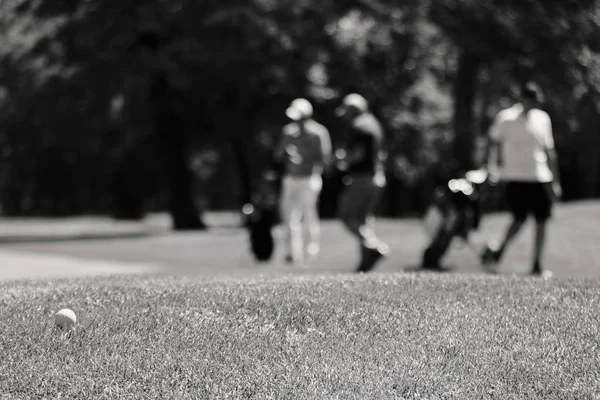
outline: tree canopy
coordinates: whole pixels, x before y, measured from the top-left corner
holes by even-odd
[[[390,183],[382,212],[395,215],[421,210],[442,170],[477,167],[474,151],[478,137],[483,137],[492,115],[511,97],[514,84],[536,78],[546,91],[546,107],[553,120],[564,181],[572,182],[565,189],[568,198],[600,195],[600,165],[593,154],[598,148],[598,122],[600,82],[600,5],[598,0],[426,0],[320,0],[242,0],[214,1],[171,0],[103,2],[98,0],[8,0],[0,3],[0,128],[2,168],[0,191],[5,214],[66,214],[109,211],[119,203],[117,187],[129,189],[148,210],[165,209],[170,179],[159,160],[163,149],[155,134],[149,89],[159,69],[172,94],[168,101],[185,137],[193,193],[198,205],[214,208],[238,208],[243,189],[236,165],[239,157],[232,143],[247,152],[249,180],[258,177],[285,121],[284,110],[290,100],[302,96],[315,103],[316,117],[331,129],[334,145],[344,138],[332,113],[343,95],[354,90],[366,96],[387,129]],[[334,210],[334,190],[322,201],[325,210]],[[145,49],[159,48],[157,57],[150,57]],[[577,179],[583,170],[588,171],[586,181]],[[337,176],[325,183],[335,188]]]

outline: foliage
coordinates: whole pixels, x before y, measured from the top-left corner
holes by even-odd
[[[387,129],[390,154],[390,186],[385,211],[393,215],[422,208],[439,171],[449,166],[458,149],[471,146],[475,135],[483,133],[502,98],[511,96],[509,83],[535,77],[547,90],[547,107],[555,123],[565,181],[581,173],[580,148],[591,140],[572,140],[573,135],[595,135],[579,129],[578,102],[582,94],[600,92],[600,19],[597,1],[545,1],[405,0],[401,2],[386,0],[280,0],[226,1],[158,0],[142,3],[130,0],[120,2],[11,0],[0,3],[0,29],[5,39],[0,45],[0,138],[3,169],[0,184],[4,213],[69,214],[87,212],[106,212],[118,202],[113,189],[117,178],[133,189],[148,210],[165,208],[168,189],[150,111],[148,91],[154,71],[161,69],[177,96],[172,102],[189,142],[190,170],[209,163],[211,172],[196,173],[198,195],[212,208],[238,206],[242,196],[232,143],[237,143],[251,155],[250,176],[255,180],[266,162],[284,121],[283,111],[289,100],[303,95],[315,103],[317,118],[330,128],[335,144],[344,138],[333,112],[342,95],[354,90],[366,95]],[[461,53],[473,54],[476,66],[470,85],[457,84]],[[135,46],[149,31],[158,36],[161,46],[159,63]],[[584,184],[596,190],[573,187],[566,191],[569,196],[600,195],[600,178]],[[334,208],[335,193],[325,199],[325,209]],[[455,90],[472,86],[474,93],[463,96]],[[335,187],[336,175],[327,183]],[[588,162],[597,177],[600,171]]]
[[[430,10],[430,20],[442,29],[463,52],[471,55],[477,74],[471,74],[472,82],[480,89],[480,93],[467,103],[455,105],[455,117],[464,108],[472,108],[479,102],[479,115],[473,117],[483,122],[482,129],[502,104],[492,99],[504,96],[514,97],[511,86],[532,79],[537,80],[543,87],[546,93],[546,107],[553,120],[558,149],[562,159],[562,169],[565,176],[572,177],[579,173],[571,165],[576,159],[580,150],[572,139],[579,98],[582,93],[589,91],[597,93],[600,88],[596,79],[599,58],[597,38],[600,31],[600,3],[594,0],[578,1],[496,1],[488,2],[442,0],[434,1]],[[477,130],[473,128],[473,120],[461,121],[465,125],[455,129],[457,135],[466,135],[465,143],[472,143]],[[467,87],[469,82],[455,82],[457,90]],[[600,172],[596,169],[592,172],[596,177]]]

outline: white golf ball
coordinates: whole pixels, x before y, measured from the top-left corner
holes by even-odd
[[[66,330],[72,329],[76,322],[76,315],[72,310],[68,309],[62,309],[55,314],[55,325],[61,329]]]

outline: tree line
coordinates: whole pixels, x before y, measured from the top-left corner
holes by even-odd
[[[310,0],[171,0],[103,2],[99,0],[8,0],[0,3],[0,136],[1,146],[0,200],[5,215],[69,215],[85,213],[109,213],[119,218],[141,218],[145,212],[168,209],[179,218],[178,229],[202,229],[200,209],[237,209],[268,162],[269,154],[285,122],[284,109],[293,98],[303,96],[314,102],[316,118],[330,129],[335,147],[344,138],[333,111],[342,96],[350,92],[363,93],[387,130],[389,186],[380,213],[394,217],[422,211],[444,171],[477,168],[481,163],[478,150],[484,147],[487,128],[494,114],[510,101],[519,82],[535,79],[546,92],[545,107],[553,121],[566,200],[600,196],[600,103],[600,0]],[[321,206],[323,216],[334,216],[336,195],[342,185],[339,172],[326,177]]]

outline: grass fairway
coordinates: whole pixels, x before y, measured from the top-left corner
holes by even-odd
[[[168,232],[169,220],[165,214],[148,219],[145,223],[154,234],[137,237],[119,237],[112,239],[65,240],[68,232],[79,231],[92,236],[108,231],[109,222],[84,219],[68,222],[63,228],[61,220],[38,222],[32,227],[46,227],[43,231],[47,235],[57,230],[59,240],[35,240],[39,234],[28,240],[8,240],[2,244],[2,238],[26,237],[25,232],[33,223],[0,221],[0,281],[37,277],[65,277],[144,273],[190,273],[203,276],[251,276],[260,273],[286,273],[291,269],[282,263],[283,255],[279,240],[274,257],[269,263],[257,265],[249,254],[247,232],[235,227],[231,217],[223,225],[222,214],[208,220],[213,224],[208,232]],[[600,202],[582,202],[558,206],[550,226],[544,265],[560,278],[600,278],[600,253],[597,249],[600,238]],[[377,272],[396,273],[413,268],[420,262],[422,250],[428,242],[421,221],[416,219],[378,219],[377,232],[391,247],[391,255],[377,266]],[[337,220],[322,222],[322,247],[320,257],[305,271],[313,274],[330,273],[352,273],[357,263],[359,254],[357,244]],[[530,272],[534,232],[530,221],[509,249],[500,266],[500,274],[525,276]],[[455,272],[483,274],[477,254],[467,248],[452,248],[443,262]],[[480,231],[473,234],[473,244],[480,247],[488,240],[497,238],[509,221],[508,214],[491,214],[485,216]],[[276,237],[281,239],[281,231],[277,228]],[[120,231],[134,228],[118,226]],[[9,233],[14,226],[17,234]]]
[[[339,399],[598,399],[600,394],[599,281],[590,280],[540,280],[478,275],[380,274],[361,275],[338,275],[201,279],[197,277],[125,276],[62,280],[6,282],[0,284],[0,399],[56,398],[81,399],[188,399],[214,398]],[[72,308],[78,315],[78,326],[70,337],[53,330],[51,315],[62,307]]]

